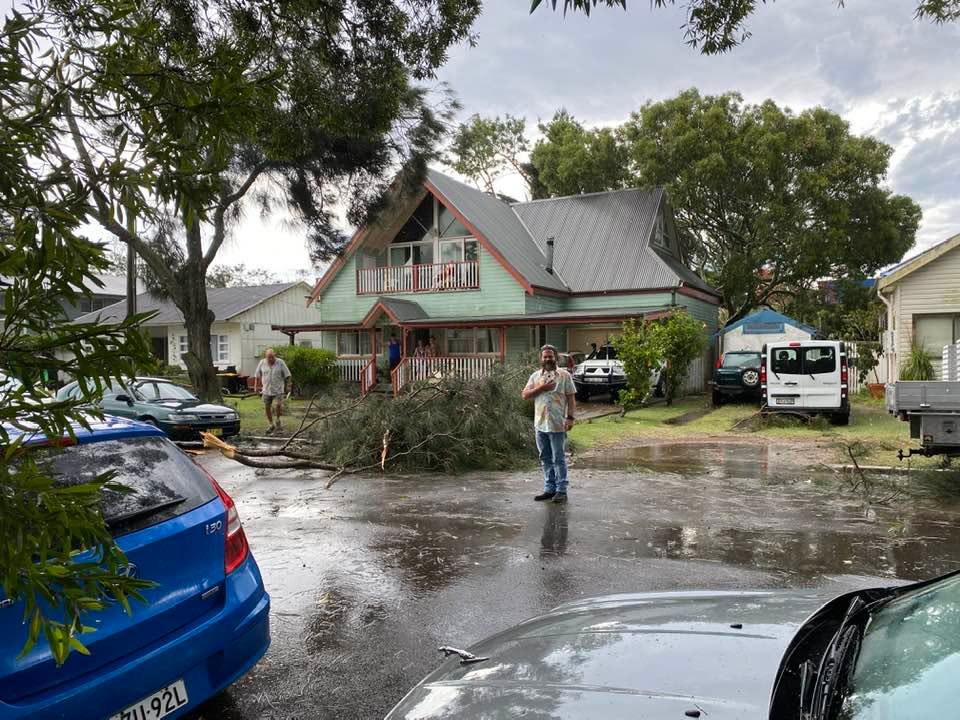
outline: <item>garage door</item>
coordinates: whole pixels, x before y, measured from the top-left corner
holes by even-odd
[[[608,326],[588,326],[573,328],[568,331],[568,344],[567,349],[571,351],[578,351],[588,353],[592,342],[600,346],[619,333],[619,325],[610,325]]]

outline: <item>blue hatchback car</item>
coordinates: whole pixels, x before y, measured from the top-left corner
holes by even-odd
[[[77,445],[51,450],[50,459],[62,482],[79,482],[113,469],[117,480],[136,491],[131,494],[108,494],[102,504],[104,518],[130,563],[125,570],[159,583],[144,593],[149,604],[134,603],[131,617],[116,603],[86,619],[97,631],[83,637],[91,655],[72,654],[59,670],[45,644],[40,643],[22,660],[15,659],[26,636],[21,604],[0,603],[0,717],[4,720],[153,720],[176,718],[192,710],[249,671],[269,648],[269,600],[233,501],[213,479],[151,425],[113,418],[77,432]]]

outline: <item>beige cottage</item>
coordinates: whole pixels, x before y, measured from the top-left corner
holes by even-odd
[[[267,347],[288,344],[289,337],[273,329],[274,325],[300,323],[315,319],[315,312],[304,305],[312,287],[301,281],[267,285],[207,289],[208,306],[216,318],[211,328],[211,354],[214,365],[220,370],[235,368],[240,374],[251,375]],[[187,333],[182,314],[171,301],[159,299],[147,294],[140,294],[137,301],[138,312],[154,314],[141,325],[149,334],[154,356],[169,364],[185,367],[180,356],[187,351]],[[117,321],[124,316],[126,303],[122,301],[79,318],[75,322]],[[305,333],[297,339],[301,345],[320,344],[321,334]]]
[[[943,346],[960,341],[960,233],[888,271],[878,282],[878,294],[887,307],[885,330],[883,334],[884,356],[882,360],[889,381],[897,381],[900,366],[908,354],[913,342],[921,344],[930,356],[938,375]]]

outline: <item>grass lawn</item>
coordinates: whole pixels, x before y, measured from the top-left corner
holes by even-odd
[[[838,462],[849,461],[845,446],[853,445],[860,463],[866,465],[898,465],[896,449],[910,447],[909,426],[887,413],[882,400],[858,396],[853,399],[850,424],[846,426],[832,426],[827,419],[815,419],[811,422],[787,417],[778,417],[765,421],[747,420],[757,412],[757,407],[749,404],[728,404],[716,409],[712,408],[703,416],[683,425],[664,424],[665,420],[693,410],[708,408],[708,400],[702,396],[684,399],[669,407],[662,405],[628,412],[625,417],[611,416],[576,425],[570,436],[573,449],[578,452],[652,437],[687,441],[702,438],[748,439],[757,437],[768,438],[773,441],[825,441],[836,445]],[[910,463],[915,466],[936,466],[939,458],[914,457]]]
[[[268,427],[262,399],[258,396],[251,396],[243,399],[233,398],[225,398],[225,403],[237,410],[240,416],[241,426],[241,433],[248,436],[253,435],[263,435]],[[291,398],[285,405],[284,415],[283,419],[285,430],[290,431],[296,429],[309,401]]]

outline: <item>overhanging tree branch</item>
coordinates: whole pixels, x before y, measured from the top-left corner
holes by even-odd
[[[226,214],[231,206],[242,199],[260,176],[264,172],[271,166],[268,162],[262,162],[255,167],[237,190],[232,193],[222,196],[216,207],[213,218],[214,233],[211,243],[203,257],[203,266],[204,272],[211,265],[216,255],[226,238]]]

